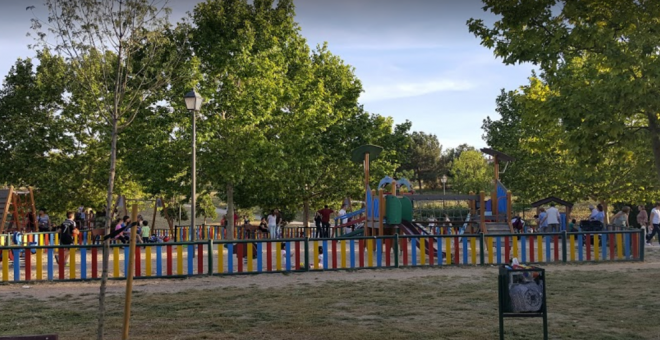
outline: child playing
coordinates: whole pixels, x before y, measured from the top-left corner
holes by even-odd
[[[577,232],[579,231],[577,227],[576,226],[576,219],[572,219],[568,226],[568,232]]]
[[[318,266],[315,268],[322,269],[323,269],[323,261],[324,257],[323,252],[323,248],[324,247],[320,246],[318,248],[319,255],[318,258]]]
[[[142,227],[140,231],[140,235],[143,242],[148,242],[151,234],[151,231],[147,221],[143,221],[142,223]]]

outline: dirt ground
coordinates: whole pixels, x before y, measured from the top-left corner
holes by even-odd
[[[369,270],[207,277],[135,281],[131,330],[132,339],[338,339],[489,339],[498,337],[497,298],[497,266]],[[660,339],[660,328],[654,317],[660,309],[660,294],[657,287],[660,276],[660,247],[647,248],[645,262],[555,265],[546,265],[550,336],[554,339]],[[58,333],[61,339],[90,339],[95,337],[98,285],[97,281],[84,283],[2,284],[0,290],[0,334]],[[108,286],[107,339],[119,339],[123,312],[125,281],[111,281]],[[540,319],[515,320],[507,319],[507,339],[540,339]]]

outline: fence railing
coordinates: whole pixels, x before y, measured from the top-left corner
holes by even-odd
[[[643,261],[645,240],[643,230],[625,231],[535,234],[465,235],[392,236],[320,239],[300,238],[271,240],[267,239],[257,240],[178,242],[172,243],[140,244],[135,248],[135,276],[139,278],[245,274],[371,268],[390,268],[420,266],[483,265],[506,263],[514,256],[524,263],[607,261]],[[1,274],[0,281],[91,280],[101,278],[102,249],[100,245],[87,244],[66,246],[43,245],[0,247]],[[128,269],[129,248],[119,244],[110,245],[109,264],[111,279],[124,279]]]

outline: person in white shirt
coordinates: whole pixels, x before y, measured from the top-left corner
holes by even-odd
[[[590,213],[591,211],[589,218],[591,220],[596,220],[599,213],[598,209],[593,206],[595,205],[590,204],[589,207]]]
[[[316,268],[321,269],[323,269],[323,262],[324,257],[323,252],[323,247],[321,246],[319,246],[318,249],[319,254],[318,259],[318,264]]]
[[[340,224],[345,224],[349,221],[348,220],[347,218],[341,218],[342,217],[346,215],[346,211],[345,206],[342,206],[340,210],[339,211],[337,216],[340,217]],[[343,227],[343,233],[347,233],[349,232],[349,228],[347,227]]]
[[[550,208],[547,209],[545,218],[547,226],[549,227],[551,232],[558,232],[560,227],[560,221],[561,217],[559,212],[557,208],[555,207],[555,203],[550,203]]]
[[[658,202],[655,207],[651,210],[651,215],[650,219],[651,223],[653,226],[653,231],[646,237],[647,245],[651,245],[651,242],[653,238],[656,234],[658,234],[659,244],[660,242],[660,202]]]
[[[277,237],[277,216],[274,209],[273,211],[272,209],[271,214],[270,213],[267,217],[267,221],[269,233],[269,237],[272,239],[276,239]]]

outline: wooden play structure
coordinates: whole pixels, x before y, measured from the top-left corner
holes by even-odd
[[[494,168],[493,191],[488,194],[491,198],[487,200],[487,194],[483,192],[477,194],[471,193],[467,195],[457,194],[441,195],[435,194],[429,195],[415,194],[408,180],[404,179],[395,180],[388,175],[380,181],[377,191],[370,188],[369,163],[380,155],[382,148],[374,145],[365,145],[352,150],[351,161],[363,164],[365,175],[365,221],[364,236],[391,235],[398,232],[397,227],[401,218],[411,223],[427,224],[432,223],[442,224],[442,221],[414,221],[412,211],[415,202],[432,201],[444,202],[449,201],[466,201],[469,208],[469,215],[461,221],[452,221],[452,223],[462,223],[464,232],[473,233],[481,232],[485,234],[513,233],[512,221],[512,194],[500,181],[500,162],[513,162],[514,158],[496,150],[485,148],[480,150],[491,157]],[[408,189],[406,193],[399,193],[398,189],[404,187]],[[383,190],[389,184],[390,192]]]
[[[2,210],[2,215],[0,227],[0,234],[5,232],[18,230],[23,231],[27,231],[28,227],[32,228],[36,228],[36,213],[33,188],[31,187],[21,191],[15,189],[12,185],[8,188],[0,189],[0,207]],[[32,221],[32,226],[29,225]]]

